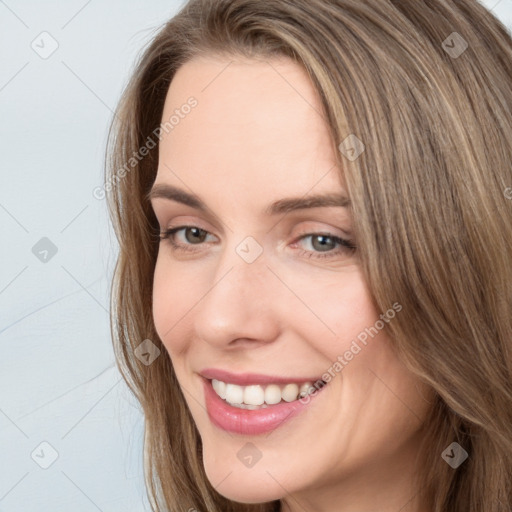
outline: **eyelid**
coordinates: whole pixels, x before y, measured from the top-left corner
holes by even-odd
[[[169,229],[180,227],[196,227],[208,232],[210,234],[217,236],[211,231],[218,231],[217,226],[213,226],[209,223],[203,221],[194,216],[181,215],[174,217],[170,221],[166,220],[171,216],[167,215],[163,218],[164,222],[158,222],[161,231],[166,231]],[[222,233],[222,230],[219,231]]]
[[[325,228],[320,227],[317,225],[323,223],[319,221],[309,221],[307,222],[302,222],[301,227],[297,229],[298,233],[292,234],[291,237],[294,241],[294,243],[301,237],[308,235],[318,235],[322,234],[327,236],[337,237],[348,240],[353,240],[353,235],[350,231],[337,227],[329,226]],[[181,228],[187,228],[196,227],[206,232],[210,235],[216,236],[211,229],[195,218],[189,220],[186,216],[179,216],[180,220],[176,222],[174,218],[171,223],[159,223],[160,231],[163,232],[180,227]],[[180,219],[183,217],[186,219]]]
[[[311,221],[312,222],[307,222],[297,230],[298,234],[293,236],[294,239],[298,238],[305,235],[315,235],[324,234],[325,236],[329,236],[338,237],[344,239],[351,240],[354,236],[350,230],[345,230],[341,228],[330,225],[324,228],[319,226],[319,224],[326,224],[326,223]]]

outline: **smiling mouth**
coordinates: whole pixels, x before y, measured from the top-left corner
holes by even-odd
[[[318,390],[328,384],[319,378],[314,385],[312,382],[262,385],[256,384],[243,386],[214,379],[209,379],[215,393],[229,405],[238,408],[251,410],[262,409],[283,403],[288,403],[298,401],[314,393]]]

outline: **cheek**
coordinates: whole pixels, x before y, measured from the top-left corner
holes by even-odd
[[[284,269],[280,272],[296,293],[305,307],[303,316],[304,323],[323,335],[342,339],[351,334],[356,334],[376,321],[378,314],[372,304],[370,295],[359,268],[354,265],[341,272],[310,273],[291,268]],[[158,333],[166,332],[187,315],[191,308],[209,288],[208,283],[203,283],[205,288],[202,293],[200,274],[202,266],[192,271],[189,263],[185,265],[176,264],[167,258],[165,253],[159,253],[155,268],[153,286],[153,316]],[[295,321],[297,304],[292,293],[288,302],[295,309],[291,317]],[[279,311],[284,312],[288,308],[284,307]],[[276,295],[281,290],[275,289]],[[275,277],[269,274],[269,279]]]
[[[366,330],[374,326],[379,319],[380,314],[373,305],[372,298],[359,269],[354,266],[343,273],[327,275],[313,282],[302,282],[305,297],[307,297],[307,306],[317,318],[312,315],[304,315],[301,325],[302,336],[317,345],[317,349],[325,355],[332,361],[349,349],[353,340],[362,339],[368,335]]]
[[[280,296],[274,302],[269,298],[269,315],[280,316],[274,319],[286,330],[295,332],[298,340],[303,340],[313,349],[324,356],[326,362],[334,362],[351,347],[351,342],[358,337],[364,338],[365,329],[372,327],[378,319],[379,315],[372,303],[371,296],[358,266],[353,265],[340,272],[305,272],[292,267],[277,269],[293,293],[277,281],[276,288],[265,290],[270,295]],[[159,254],[155,269],[153,287],[153,317],[157,333],[173,358],[186,351],[190,337],[194,315],[194,306],[200,301],[211,285],[203,280],[200,273],[204,266],[192,270],[190,262],[183,265],[172,261],[164,254]],[[294,295],[300,297],[299,303]],[[301,314],[296,315],[299,307]],[[269,279],[275,278],[269,274]]]
[[[152,307],[153,319],[157,333],[171,355],[181,352],[185,346],[186,340],[184,328],[189,317],[188,314],[192,305],[197,302],[197,292],[194,287],[194,281],[188,273],[179,271],[176,265],[170,265],[166,258],[159,255],[156,265],[153,282]]]

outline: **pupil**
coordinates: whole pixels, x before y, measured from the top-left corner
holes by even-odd
[[[198,236],[200,240],[198,241],[203,241],[204,237],[205,231],[197,228],[190,228],[186,231],[189,233],[192,232],[195,234],[192,236]],[[190,242],[194,242],[194,240],[190,240],[188,236],[187,239]],[[196,242],[197,240],[197,239],[195,240]]]
[[[314,237],[313,242],[313,246],[315,246],[315,241],[319,240],[323,240],[319,246],[320,250],[325,252],[326,248],[328,249],[332,247],[329,246],[332,245],[332,241],[331,244],[325,244],[325,240],[330,240],[330,237],[322,235],[317,235],[319,236]]]

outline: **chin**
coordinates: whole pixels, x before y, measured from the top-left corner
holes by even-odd
[[[249,468],[233,466],[226,464],[220,464],[216,461],[211,463],[205,457],[204,467],[208,480],[218,493],[229,500],[241,503],[249,504],[264,503],[280,499],[284,497],[285,493],[283,489],[269,473],[262,467],[257,470],[256,468]]]

